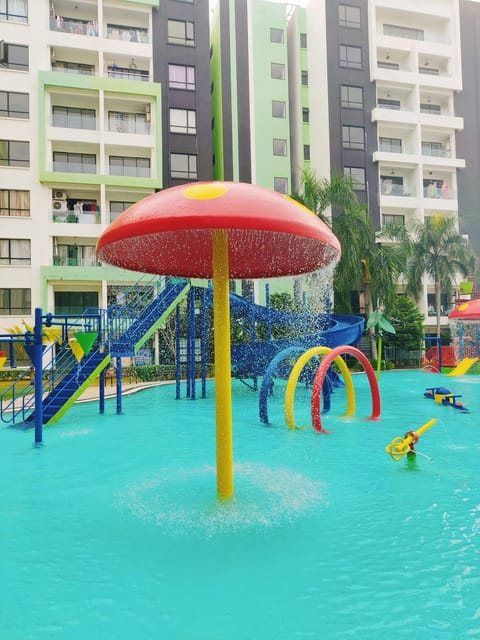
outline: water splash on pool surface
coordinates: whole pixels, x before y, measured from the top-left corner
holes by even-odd
[[[178,537],[199,533],[207,537],[218,534],[255,528],[267,528],[296,520],[301,516],[322,507],[327,508],[328,502],[325,496],[325,488],[321,482],[311,480],[303,474],[293,472],[285,468],[273,469],[265,465],[253,463],[236,463],[235,474],[239,496],[227,501],[211,500],[211,488],[215,483],[215,468],[209,466],[199,469],[168,469],[146,476],[138,482],[132,483],[117,495],[117,504],[120,508],[129,510],[135,517],[159,527],[164,534]]]

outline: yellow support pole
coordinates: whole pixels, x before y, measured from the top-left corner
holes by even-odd
[[[217,467],[217,491],[219,498],[231,498],[234,492],[233,475],[233,445],[232,422],[231,373],[229,277],[228,231],[223,229],[217,229],[212,231],[213,275],[214,295],[213,299],[214,319],[215,386],[216,390],[216,445]]]

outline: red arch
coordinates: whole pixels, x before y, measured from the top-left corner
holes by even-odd
[[[335,348],[324,357],[318,369],[314,379],[312,391],[311,410],[312,422],[314,429],[320,432],[326,433],[321,424],[321,396],[322,386],[329,367],[337,356],[348,354],[355,356],[362,365],[367,375],[370,385],[372,397],[372,411],[371,420],[377,420],[380,416],[380,396],[378,384],[374,371],[369,361],[363,352],[350,345],[346,345]]]

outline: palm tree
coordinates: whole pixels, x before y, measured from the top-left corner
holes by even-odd
[[[330,181],[325,178],[318,178],[312,169],[304,169],[302,172],[302,187],[300,193],[293,193],[292,197],[313,211],[326,223],[330,225],[330,220],[324,215],[329,206],[345,210],[358,203],[351,178],[345,176],[341,173],[337,172],[332,173]]]
[[[292,198],[300,202],[315,213],[327,224],[331,227],[331,220],[324,214],[329,207],[339,208],[345,211],[357,205],[357,198],[354,189],[353,183],[351,179],[338,172],[334,172],[331,177],[330,181],[326,178],[318,178],[312,169],[304,169],[302,172],[302,184],[300,193],[292,193]],[[301,276],[294,278],[294,298],[296,306],[301,306],[304,289],[305,277]]]
[[[423,280],[426,275],[434,281],[437,337],[440,338],[440,305],[442,289],[450,289],[456,278],[460,274],[464,277],[473,270],[475,262],[474,254],[465,236],[458,233],[454,219],[439,216],[425,219],[424,224],[417,225],[414,230],[413,238],[410,242],[410,248],[406,272],[407,278],[407,292],[417,299],[423,288]]]

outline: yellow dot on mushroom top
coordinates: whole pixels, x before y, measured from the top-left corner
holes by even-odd
[[[184,196],[189,199],[202,200],[208,200],[215,199],[224,195],[229,189],[223,184],[207,183],[189,186],[185,188],[183,192]]]
[[[470,305],[467,303],[462,303],[458,308],[459,311],[464,311],[468,309]]]
[[[285,199],[286,199],[300,208],[316,217],[319,217],[313,211],[301,203],[295,200],[291,197],[287,195],[284,195]]]

